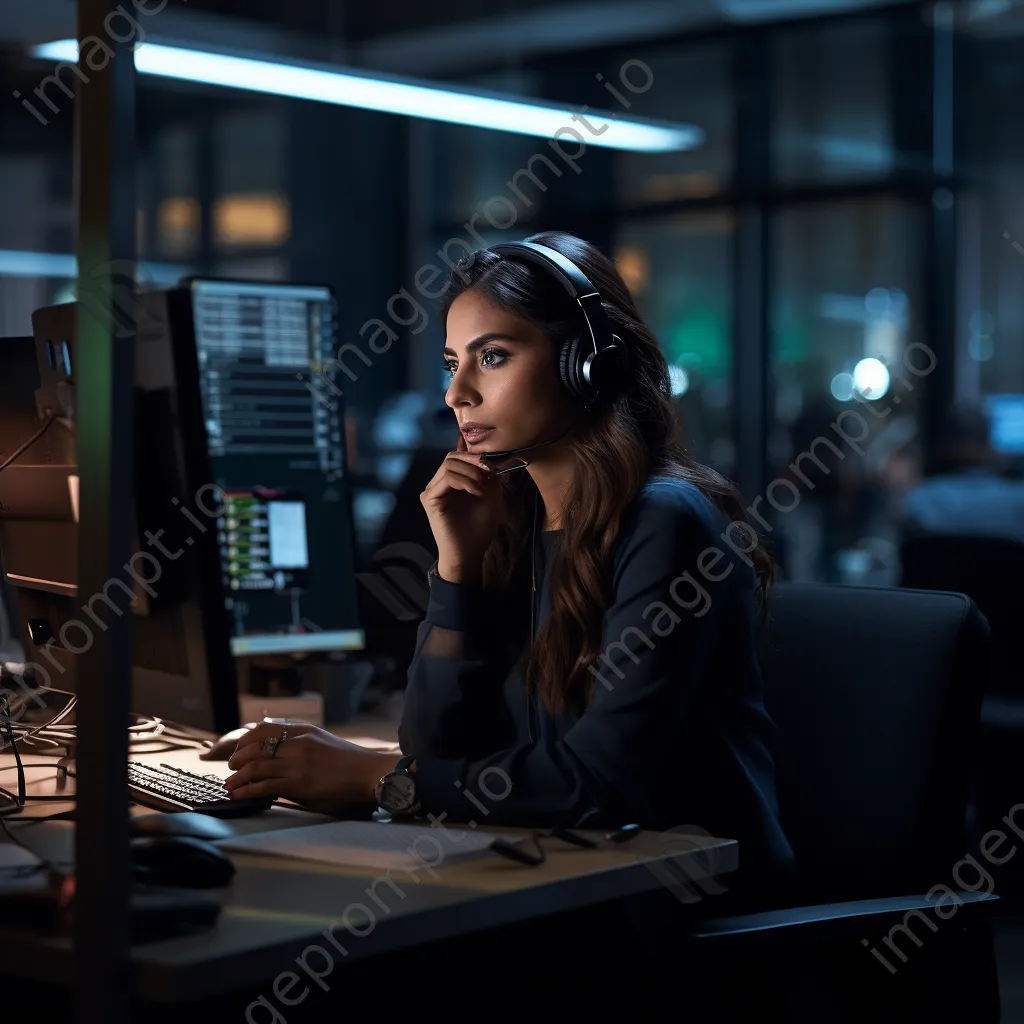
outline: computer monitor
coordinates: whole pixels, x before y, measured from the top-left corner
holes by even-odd
[[[133,612],[133,710],[224,732],[238,725],[235,656],[362,650],[366,646],[356,600],[354,528],[338,391],[310,383],[311,375],[333,356],[336,337],[334,298],[328,288],[194,279],[178,288],[141,297],[136,345],[136,547],[125,578],[110,585],[131,593]],[[33,317],[36,375],[25,384],[25,347],[21,346],[20,420],[0,427],[0,461],[45,421],[46,409],[62,414],[35,444],[0,474],[0,542],[6,577],[18,593],[28,659],[43,670],[43,681],[73,691],[74,651],[83,641],[75,623],[103,625],[95,606],[112,607],[110,594],[81,598],[75,584],[77,544],[77,468],[74,443],[75,304],[37,310]]]
[[[1017,456],[1024,455],[1024,394],[996,394],[985,397],[984,408],[990,424],[990,443],[992,448],[1001,454]]]
[[[180,289],[167,294],[170,330],[196,351],[211,480],[224,494],[226,513],[218,525],[223,584],[230,625],[231,650],[237,656],[363,650],[366,642],[357,606],[354,523],[343,432],[342,393],[319,379],[317,371],[334,357],[337,345],[336,301],[329,287],[192,278]]]
[[[76,659],[117,616],[132,613],[132,711],[218,732],[236,728],[239,714],[235,665],[229,649],[227,617],[221,594],[216,527],[202,521],[213,499],[200,489],[208,478],[194,353],[185,346],[173,347],[170,331],[143,322],[136,342],[134,535],[130,560],[96,595],[81,594],[77,583],[78,521],[78,478],[75,398],[76,306],[71,303],[39,309],[33,315],[34,338],[0,342],[0,466],[37,433],[39,438],[0,472],[0,553],[5,581],[14,590],[26,665],[24,683],[77,693]]]

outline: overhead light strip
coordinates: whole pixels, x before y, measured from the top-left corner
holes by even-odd
[[[0,250],[0,277],[31,277],[65,279],[71,280],[78,277],[76,255],[16,250]],[[172,285],[193,271],[188,266],[180,264],[149,262],[139,262],[138,273],[142,284],[160,286]]]
[[[599,134],[571,121],[574,111],[516,98],[366,74],[356,74],[146,42],[135,51],[136,68],[141,74],[351,107],[520,134],[579,143],[574,132],[588,145],[649,153],[688,150],[700,145],[704,136],[698,127],[621,117],[609,111],[583,110],[585,118],[601,130]],[[38,45],[32,49],[33,56],[65,62],[78,62],[78,43],[73,38]]]

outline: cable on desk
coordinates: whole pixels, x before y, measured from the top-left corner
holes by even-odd
[[[66,802],[75,800],[75,796],[48,794],[44,795],[34,794],[25,794],[19,798],[0,786],[0,794],[8,797],[19,810],[27,801],[43,801]],[[20,767],[27,768],[56,768],[59,776],[63,772],[66,777],[67,769],[63,764],[51,762],[49,763],[29,764]],[[0,766],[0,771],[14,770],[20,766],[17,765]],[[35,780],[39,782],[48,780]]]
[[[73,809],[69,809],[51,814],[18,819],[19,828],[24,829],[37,824],[61,820],[75,820],[76,811]],[[73,798],[66,798],[64,802],[73,803]]]
[[[128,725],[129,746],[137,753],[155,753],[187,749],[207,750],[210,744],[190,736],[182,729],[155,716],[138,716],[139,720]],[[31,728],[14,727],[19,738],[16,742],[12,737],[12,744],[28,742],[29,749],[36,744],[44,744],[59,751],[72,745],[77,741],[77,724],[72,724],[59,728],[59,724],[74,708],[78,699],[74,695],[64,707],[47,722]],[[159,747],[140,750],[138,744],[163,743]]]
[[[141,732],[148,729],[151,733],[154,741],[158,736],[168,744],[167,749],[196,749],[203,750],[208,749],[209,744],[187,734],[172,723],[168,723],[157,717],[147,716],[144,721],[136,723],[129,727],[129,732]],[[139,735],[133,738],[139,742],[145,742],[150,738]]]
[[[24,802],[20,802],[16,796],[7,789],[0,787],[0,796],[6,797],[12,803],[9,808],[0,808],[0,817],[9,817],[17,814],[24,809],[26,803],[33,802],[55,802],[72,803],[76,802],[76,795],[60,795],[50,794],[42,795],[28,794]]]
[[[46,743],[58,749],[68,744],[59,742],[57,738],[42,735],[44,732],[52,730],[62,740],[66,734],[52,728],[57,724],[73,710],[77,702],[77,696],[73,695],[65,706],[61,709],[48,721],[29,729],[23,726],[14,726],[21,742],[31,739],[34,743],[37,737],[41,743]],[[18,746],[12,735],[11,742],[14,747],[16,760],[18,756]],[[7,721],[10,736],[11,719],[8,715]],[[73,742],[75,734],[72,732],[68,741]]]
[[[23,763],[15,742],[11,724],[10,711],[10,698],[6,697],[0,707],[5,728],[13,749],[18,775],[18,797],[17,802],[19,806],[24,805],[26,792],[26,783]]]
[[[499,838],[490,845],[489,849],[512,860],[532,866],[538,866],[546,862],[546,852],[541,840],[548,838],[555,838],[584,849],[594,849],[598,845],[595,841],[586,836],[561,827],[554,827],[547,831],[535,832],[528,836],[534,847],[533,853],[520,843]]]

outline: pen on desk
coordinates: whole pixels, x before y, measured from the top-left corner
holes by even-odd
[[[553,838],[557,838],[583,848],[592,849],[596,847],[597,843],[589,838],[559,827],[555,827],[550,830],[550,834]]]

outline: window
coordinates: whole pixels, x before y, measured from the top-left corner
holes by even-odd
[[[617,234],[614,256],[641,312],[657,336],[670,369],[674,393],[687,442],[695,457],[728,475],[733,472],[735,457],[731,421],[731,252],[733,221],[731,211],[726,210],[680,215],[673,218],[623,223]]]
[[[861,179],[886,176],[894,166],[888,60],[887,26],[881,21],[871,20],[862,22],[804,26],[776,33],[772,41],[772,84],[776,103],[772,147],[777,182],[787,184]]]
[[[671,153],[652,154],[619,152],[616,163],[616,189],[619,201],[628,206],[677,200],[709,197],[728,190],[732,178],[733,158],[733,94],[730,71],[729,47],[719,44],[675,48],[637,56],[626,52],[619,63],[620,73],[631,74],[625,66],[636,59],[649,69],[650,85],[644,92],[635,95],[619,89],[630,102],[629,115],[694,125],[704,132],[704,142],[694,149]],[[623,107],[610,95],[606,101],[613,112],[623,112]]]
[[[892,584],[896,570],[894,519],[902,493],[917,473],[918,410],[926,376],[936,364],[920,335],[921,299],[917,259],[924,228],[920,211],[896,199],[857,199],[783,210],[775,219],[773,248],[777,259],[771,302],[771,427],[768,439],[769,474],[775,484],[785,567],[790,578]]]
[[[987,397],[1000,393],[1024,395],[1024,206],[1019,185],[1024,178],[1024,112],[1020,100],[1024,82],[1024,36],[1006,13],[968,23],[961,39],[962,81],[956,136],[966,185],[959,194],[956,395],[965,404],[985,406]]]

